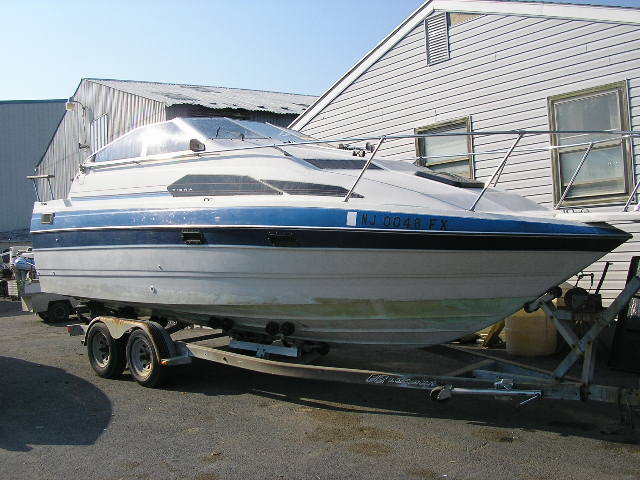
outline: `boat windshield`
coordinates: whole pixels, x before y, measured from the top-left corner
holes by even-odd
[[[183,121],[191,126],[207,138],[212,140],[221,139],[272,139],[284,143],[297,142],[314,139],[295,131],[265,123],[244,120],[240,120],[218,117],[197,117],[193,118],[184,118]]]
[[[291,143],[316,140],[295,131],[265,123],[217,117],[196,117],[185,118],[139,127],[120,137],[99,150],[93,156],[93,161],[98,162],[144,157],[153,155],[190,151],[190,139],[200,135],[205,139],[269,139],[279,143]]]

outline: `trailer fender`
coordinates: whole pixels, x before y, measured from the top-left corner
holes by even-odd
[[[169,359],[178,356],[175,344],[164,328],[156,322],[107,316],[101,316],[93,319],[86,328],[87,333],[94,324],[99,322],[106,325],[111,336],[115,339],[125,338],[133,331],[137,329],[143,330],[155,344],[157,353],[159,357],[157,360],[161,363],[163,359]]]

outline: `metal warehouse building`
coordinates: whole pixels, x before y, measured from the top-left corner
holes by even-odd
[[[104,79],[82,79],[68,105],[67,110],[36,169],[38,175],[55,175],[51,181],[55,198],[64,198],[68,193],[72,179],[77,172],[79,164],[95,151],[133,128],[182,116],[223,116],[242,119],[268,122],[276,125],[287,126],[317,98],[313,96],[264,91],[218,87]],[[47,184],[42,179],[39,189],[45,200],[50,198]]]
[[[33,174],[33,170],[43,154],[51,137],[64,113],[65,100],[17,100],[13,101],[0,101],[0,231],[1,239],[13,238],[20,240],[26,236],[35,197],[32,183],[25,176]]]
[[[392,134],[530,130],[640,130],[640,8],[571,4],[571,0],[557,2],[474,0],[431,0],[424,3],[345,74],[290,126],[317,138],[348,138]],[[640,150],[635,141],[618,137],[594,147],[564,199],[562,195],[587,147],[562,147],[578,139],[544,134],[523,138],[519,145],[530,152],[514,154],[504,169],[497,187],[518,193],[550,208],[577,208],[603,212],[620,212],[640,179]],[[464,136],[388,142],[384,144],[377,155],[392,159],[439,156],[439,160],[425,160],[432,169],[466,175],[485,181],[492,176],[517,134],[496,136],[475,136],[472,142]],[[640,255],[640,225],[610,222],[634,234],[633,239],[603,259],[613,262],[602,294],[610,299],[623,287],[631,255]],[[587,269],[598,277],[605,262],[598,262]],[[583,136],[579,141],[588,142],[603,137]],[[637,198],[631,198],[631,209],[637,206]]]

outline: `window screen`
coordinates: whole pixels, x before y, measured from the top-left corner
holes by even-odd
[[[436,172],[449,173],[472,179],[472,165],[471,161],[472,143],[471,136],[463,135],[442,136],[440,135],[450,133],[459,134],[468,132],[470,122],[468,118],[419,128],[415,130],[415,134],[441,134],[433,137],[425,137],[416,139],[416,153],[419,158],[418,164]]]
[[[587,149],[587,143],[597,141],[602,143],[595,144],[567,193],[565,203],[611,201],[612,198],[625,196],[631,182],[629,178],[630,168],[629,144],[617,134],[600,133],[590,134],[563,133],[552,136],[552,144],[561,147],[553,152],[555,176],[554,189],[557,202],[568,185]],[[607,130],[628,130],[628,104],[625,83],[614,85],[550,98],[549,102],[551,126],[553,130],[564,131]]]

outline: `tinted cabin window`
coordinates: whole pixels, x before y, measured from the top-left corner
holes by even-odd
[[[333,185],[319,184],[280,180],[262,180],[266,183],[288,194],[293,195],[331,196],[337,196],[341,197],[347,194],[348,190],[342,187]],[[355,198],[363,198],[362,196],[353,192],[352,197]]]
[[[444,172],[438,172],[440,173],[433,172],[428,169],[415,171],[415,175],[419,177],[462,188],[484,188],[484,183],[453,174]]]
[[[248,176],[222,175],[186,175],[167,187],[168,191],[175,197],[196,196],[215,196],[238,195],[282,195],[280,192]]]
[[[336,159],[317,159],[303,158],[304,161],[313,165],[318,168],[331,170],[348,169],[360,170],[366,165],[366,160]],[[380,167],[372,163],[367,170],[380,170]]]

